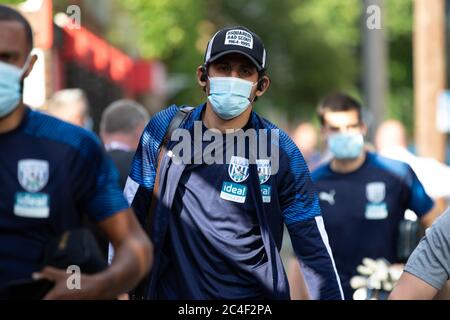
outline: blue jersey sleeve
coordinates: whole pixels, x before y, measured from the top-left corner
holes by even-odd
[[[409,174],[407,179],[407,183],[410,189],[409,199],[408,204],[408,208],[415,212],[417,216],[421,217],[430,211],[434,207],[434,202],[426,192],[422,184],[418,178],[413,170],[409,166]]]
[[[317,194],[311,180],[309,171],[301,153],[295,144],[285,133],[281,131],[280,138],[280,185],[278,186],[283,217],[291,238],[293,248],[302,266],[302,270],[309,276],[304,277],[310,288],[317,287],[318,295],[314,298],[340,300],[344,298],[338,274],[335,265],[331,249],[328,242],[328,237],[324,227]]]
[[[300,151],[291,139],[282,131],[280,133],[280,166],[279,193],[281,208],[283,212],[283,217],[285,222],[288,226],[297,222],[308,220],[321,214],[319,204],[318,198],[311,180],[310,174],[306,164]]]
[[[82,211],[87,213],[92,220],[98,222],[128,208],[128,205],[119,186],[119,175],[117,170],[112,161],[108,156],[99,143],[91,137],[87,136],[81,144],[85,150],[85,157],[79,163],[83,165],[77,170],[75,170],[76,174],[74,177],[76,187],[79,193],[79,202],[82,208]]]
[[[407,163],[400,161],[389,159],[376,154],[369,154],[369,156],[374,157],[376,166],[386,171],[393,173],[397,179],[401,181],[405,196],[405,206],[415,212],[417,216],[421,217],[431,210],[434,205],[434,202],[425,191],[422,184],[411,167]]]

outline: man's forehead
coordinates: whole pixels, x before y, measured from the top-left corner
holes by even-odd
[[[345,111],[331,111],[325,112],[324,117],[325,121],[329,124],[331,125],[352,124],[358,124],[359,122],[358,112],[355,110],[349,110]]]
[[[24,54],[27,49],[26,35],[25,30],[23,26],[20,22],[14,21],[0,21],[0,54],[7,53],[13,53]]]
[[[236,53],[230,53],[218,58],[215,62],[214,60],[213,64],[224,63],[236,63],[245,65],[251,67],[256,67],[252,61],[249,58],[242,54]]]

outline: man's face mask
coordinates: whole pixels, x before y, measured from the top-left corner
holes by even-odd
[[[230,120],[237,117],[247,110],[251,102],[249,99],[252,89],[256,84],[249,81],[233,77],[214,77],[210,78],[210,93],[208,98],[215,113],[223,120]]]
[[[328,139],[328,146],[331,152],[332,152],[336,159],[344,160],[348,160],[355,159],[361,154],[363,147],[364,143],[364,139],[362,133],[338,133],[331,135]]]
[[[22,100],[22,81],[23,75],[28,66],[28,60],[23,69],[21,69],[13,65],[5,63],[0,61],[0,118],[4,118],[15,110],[19,105]]]

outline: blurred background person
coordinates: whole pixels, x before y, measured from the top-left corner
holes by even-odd
[[[298,125],[292,133],[292,138],[293,140],[299,148],[307,164],[310,171],[312,171],[320,164],[321,160],[321,155],[318,149],[318,136],[317,131],[313,124],[309,122],[303,122]]]
[[[373,259],[383,258],[392,263],[399,262],[397,250],[400,223],[403,219],[406,209],[412,210],[427,227],[430,223],[430,212],[434,205],[433,201],[427,194],[414,172],[407,164],[383,157],[364,148],[364,137],[368,130],[362,119],[362,109],[360,103],[346,94],[335,94],[327,97],[320,103],[317,112],[321,122],[323,135],[333,156],[332,160],[312,172],[312,178],[318,190],[321,209],[326,230],[327,230],[346,299],[352,299],[354,290],[350,287],[350,279],[357,274],[357,267],[365,257]]]
[[[57,118],[91,131],[93,126],[92,120],[89,115],[89,105],[88,100],[82,89],[65,89],[55,93],[48,102],[47,113]]]
[[[143,106],[136,102],[131,100],[120,100],[113,103],[105,109],[102,115],[100,125],[100,136],[107,152],[114,162],[120,173],[120,183],[123,190],[128,176],[132,161],[143,131],[150,118],[148,112]]]
[[[378,152],[382,155],[386,157],[404,162],[409,164],[415,172],[417,176],[424,186],[426,191],[433,199],[446,198],[450,198],[450,167],[432,158],[426,157],[421,157],[417,156],[408,150],[407,138],[405,129],[402,123],[396,120],[391,119],[383,122],[378,128],[376,132],[375,142]]]
[[[140,104],[132,100],[124,99],[111,103],[103,112],[101,116],[100,127],[100,136],[107,153],[111,158],[119,172],[119,181],[121,189],[124,189],[134,155],[140,140],[143,131],[150,118],[147,110]],[[108,257],[109,264],[113,260],[114,251],[112,245],[108,245],[106,237],[95,229],[95,233],[103,251]],[[128,299],[124,295],[122,299]]]

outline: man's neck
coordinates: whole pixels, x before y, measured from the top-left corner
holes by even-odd
[[[11,131],[17,128],[20,124],[21,123],[25,113],[25,107],[23,103],[21,103],[21,105],[9,115],[6,117],[2,119],[0,119],[0,134],[6,133]]]
[[[217,116],[213,110],[211,106],[209,100],[206,106],[205,111],[202,116],[202,120],[208,129],[216,129],[224,133],[228,130],[236,130],[244,128],[247,124],[249,120],[252,111],[252,107],[249,107],[244,113],[237,117],[233,119],[229,120],[224,120]]]
[[[103,135],[102,137],[105,147],[108,151],[112,150],[116,150],[129,151],[136,150],[138,142],[139,141],[136,142],[134,138],[130,135],[119,133],[114,133],[116,134],[111,134]]]
[[[367,154],[364,150],[359,157],[355,159],[347,160],[333,159],[331,163],[331,169],[336,172],[341,173],[350,173],[355,171],[361,167],[364,163],[365,160],[367,156]]]

